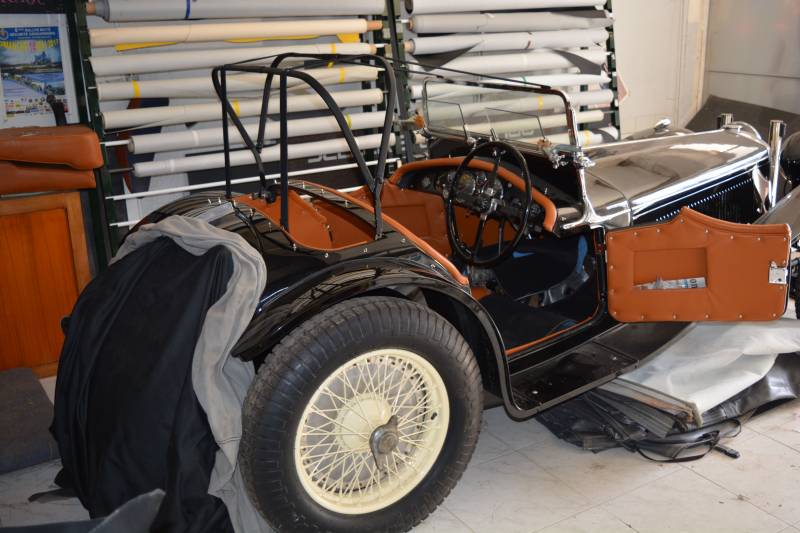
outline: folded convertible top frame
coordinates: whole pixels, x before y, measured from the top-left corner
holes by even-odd
[[[397,94],[395,69],[403,68],[410,72],[409,67],[420,67],[426,75],[451,82],[442,75],[432,72],[433,67],[417,62],[385,58],[375,55],[305,54],[285,53],[278,55],[253,59],[217,67],[212,70],[212,83],[221,102],[223,126],[232,122],[241,136],[246,146],[253,154],[258,171],[260,188],[258,195],[266,200],[275,197],[267,183],[261,152],[263,148],[270,93],[275,75],[279,76],[280,168],[281,226],[288,232],[288,168],[287,81],[290,77],[303,81],[319,95],[336,120],[366,184],[373,196],[375,220],[375,240],[382,237],[381,195],[391,135]],[[344,115],[328,91],[320,82],[303,70],[333,64],[363,64],[382,67],[386,77],[386,109],[377,163],[374,176],[367,165]],[[244,72],[266,74],[257,138],[255,142],[247,131],[229,99],[227,92],[227,72]],[[570,138],[576,145],[574,113],[568,97],[564,92],[539,84],[511,80],[502,77],[485,75],[490,81],[513,82],[512,90],[559,95],[564,101]],[[223,127],[226,198],[232,198],[231,183],[230,144],[228,127]],[[279,67],[287,59],[306,59],[305,63],[298,67]],[[505,86],[480,82],[459,82],[465,85],[504,88]],[[436,66],[437,70],[464,74],[459,70]],[[254,64],[270,58],[274,58],[269,66]]]
[[[231,121],[239,132],[247,148],[253,153],[258,171],[260,187],[259,194],[265,200],[271,196],[267,183],[261,153],[264,143],[270,93],[275,75],[279,76],[280,164],[280,193],[281,209],[280,222],[285,231],[289,231],[288,208],[288,149],[287,100],[288,78],[295,78],[304,82],[318,94],[336,120],[366,184],[373,194],[375,209],[375,239],[382,236],[382,219],[380,205],[381,193],[392,130],[396,88],[394,71],[386,59],[375,55],[353,56],[343,56],[336,54],[307,54],[287,53],[275,56],[270,66],[252,65],[240,63],[218,67],[212,70],[212,82],[222,105],[222,120],[224,125]],[[387,82],[387,103],[375,174],[370,171],[344,115],[327,89],[312,76],[301,70],[327,64],[344,63],[367,64],[375,62],[384,68]],[[245,72],[266,74],[257,138],[254,142],[239,118],[227,96],[227,72]],[[231,186],[230,141],[227,127],[223,127],[226,197],[230,199],[232,195]],[[280,68],[280,63],[289,58],[303,58],[312,60],[299,67]]]

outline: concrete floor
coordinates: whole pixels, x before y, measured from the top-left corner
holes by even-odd
[[[743,454],[737,461],[715,452],[697,462],[682,464],[657,464],[620,449],[596,454],[586,452],[556,439],[536,421],[517,423],[510,421],[500,409],[487,410],[478,449],[465,475],[441,508],[414,531],[423,532],[627,532],[800,532],[800,400],[785,405],[748,422],[741,435],[726,443]],[[76,500],[54,503],[27,503],[29,494],[50,489],[59,464],[53,462],[0,477],[0,526],[10,526],[79,519],[88,516]]]

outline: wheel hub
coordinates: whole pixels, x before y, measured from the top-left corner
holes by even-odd
[[[353,428],[353,433],[344,433],[339,436],[339,440],[343,448],[350,450],[363,449],[367,444],[371,444],[371,439],[363,438],[373,433],[383,421],[387,420],[391,414],[391,407],[386,400],[371,394],[363,394],[348,402],[346,406],[342,409],[337,418],[339,427]]]
[[[393,415],[386,424],[380,426],[373,431],[370,437],[370,447],[377,464],[380,458],[389,454],[396,449],[400,441],[398,427],[397,416]]]

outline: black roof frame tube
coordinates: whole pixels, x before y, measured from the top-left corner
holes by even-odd
[[[227,123],[232,122],[255,159],[259,174],[259,195],[267,200],[274,199],[274,195],[268,186],[261,154],[263,147],[270,94],[275,75],[280,77],[280,158],[281,224],[288,232],[288,151],[287,102],[288,78],[299,79],[313,89],[323,101],[337,122],[366,184],[373,196],[375,217],[375,240],[382,237],[381,194],[385,173],[396,102],[396,82],[394,70],[386,58],[373,55],[308,54],[286,53],[275,56],[270,66],[247,64],[253,61],[260,61],[264,58],[223,65],[212,70],[212,82],[222,105],[223,135],[225,166],[226,197],[231,198],[230,142]],[[315,78],[297,67],[280,68],[281,62],[290,59],[304,58],[313,60],[299,68],[310,68],[318,64],[332,65],[337,63],[366,64],[374,63],[382,67],[386,75],[387,89],[387,103],[377,164],[374,175],[369,169],[345,117],[328,90]],[[227,90],[227,72],[245,72],[266,74],[257,138],[254,142],[228,99]]]

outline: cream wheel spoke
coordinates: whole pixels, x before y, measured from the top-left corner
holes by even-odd
[[[320,385],[303,410],[296,435],[295,464],[302,485],[311,498],[327,509],[344,514],[363,514],[385,508],[403,497],[421,482],[431,469],[443,447],[449,424],[449,401],[446,388],[440,375],[428,361],[416,353],[401,349],[386,348],[359,355],[332,372]]]
[[[427,411],[419,412],[413,416],[410,416],[398,421],[398,428],[405,427],[411,425],[424,424],[430,421],[424,419],[430,415],[432,411],[426,410]]]
[[[362,407],[360,402],[356,402],[357,409],[352,411],[357,415],[367,424],[371,424],[371,422],[368,418]],[[346,386],[350,388],[355,394],[354,398],[358,397],[359,394],[358,389],[353,387],[349,380],[347,372],[343,372],[343,380]],[[361,375],[359,371],[359,381]]]
[[[410,439],[405,438],[401,436],[399,439],[400,442],[407,444],[416,448],[419,448],[427,451],[429,448],[425,446],[424,447],[423,441]]]
[[[304,460],[323,458],[331,456],[341,453],[343,453],[339,450],[335,451],[327,452],[321,454],[309,455],[302,456]],[[360,450],[349,450],[355,452],[361,452],[359,451],[368,452],[370,449],[366,447]]]

